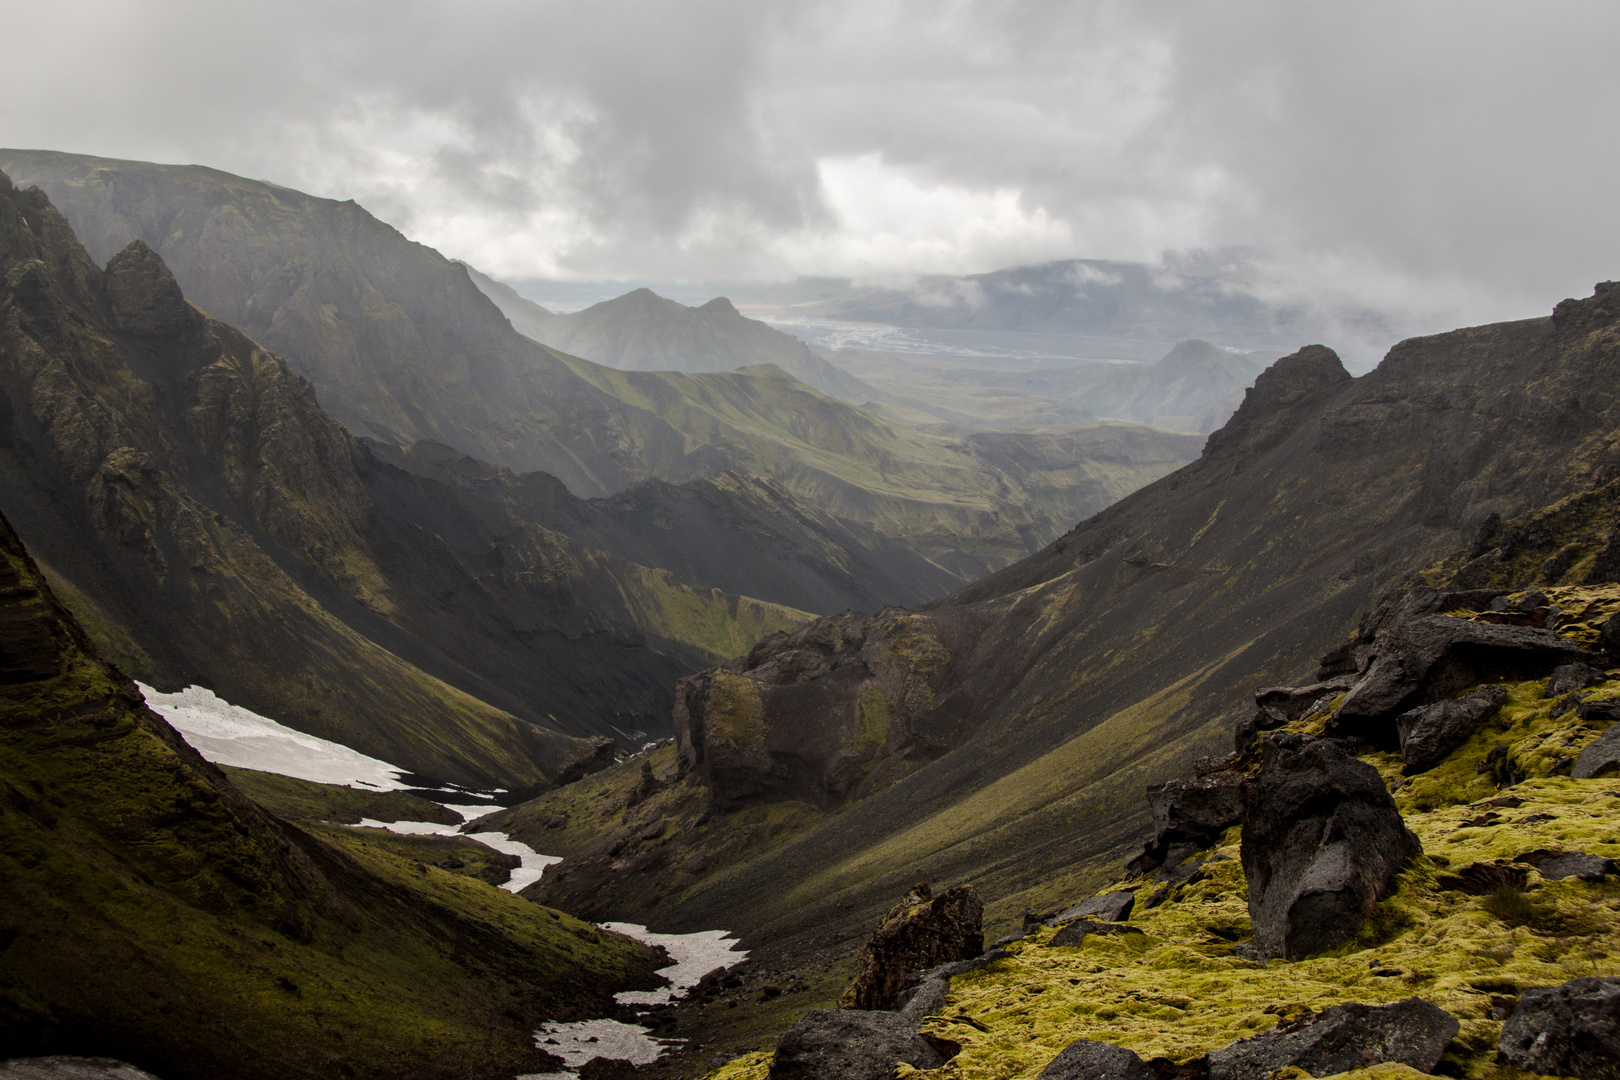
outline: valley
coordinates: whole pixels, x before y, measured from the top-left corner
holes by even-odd
[[[1567,1075],[1510,1044],[1540,993],[1615,982],[1612,728],[1620,604],[1620,290],[1611,282],[1540,317],[1406,339],[1361,376],[1320,343],[1269,353],[1307,318],[1187,284],[1249,350],[1186,335],[1165,289],[1124,264],[1080,262],[973,279],[994,300],[939,325],[1174,337],[1165,351],[1127,363],[1034,363],[955,354],[813,349],[715,299],[694,309],[642,290],[564,315],[404,237],[360,208],[205,169],[0,150],[0,307],[0,529],[12,583],[0,590],[3,878],[16,900],[0,926],[0,1028],[10,1055],[106,1053],[173,1080],[205,1076],[463,1076],[779,1080],[822,1074],[1035,1080],[1092,1053],[1139,1079],[1237,1080],[1250,1059],[1421,999],[1426,1056],[1373,1048],[1356,1064],[1302,1050],[1257,1075]],[[1043,323],[1042,296],[1080,273],[1130,314]],[[915,296],[829,300],[828,316],[922,321]],[[1306,838],[1281,802],[1350,807]]]

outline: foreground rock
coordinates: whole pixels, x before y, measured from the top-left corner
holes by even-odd
[[[1336,947],[1354,938],[1379,901],[1393,889],[1397,872],[1422,849],[1417,837],[1406,828],[1376,769],[1351,757],[1331,742],[1286,732],[1266,738],[1259,776],[1243,785],[1247,814],[1243,828],[1241,856],[1248,887],[1248,906],[1258,946],[1293,960]]]
[[[1592,779],[1610,775],[1620,771],[1620,724],[1614,724],[1596,740],[1585,747],[1577,759],[1572,771],[1573,779]]]
[[[956,887],[934,898],[927,884],[918,884],[890,911],[857,956],[855,978],[839,1001],[840,1008],[859,1010],[893,1010],[910,974],[978,956],[984,951],[982,924],[983,903],[972,886]]]
[[[1148,874],[1162,865],[1173,865],[1192,853],[1214,844],[1226,830],[1242,820],[1241,773],[1233,770],[1223,770],[1189,779],[1175,779],[1147,788],[1147,799],[1153,815],[1154,835],[1144,846],[1143,851],[1128,865],[1128,872],[1134,875]]]
[[[1058,1054],[1040,1075],[1039,1080],[1157,1080],[1157,1073],[1132,1051],[1102,1041],[1080,1040],[1071,1044]]]
[[[917,1033],[918,1019],[904,1013],[842,1009],[811,1011],[780,1038],[768,1076],[773,1080],[891,1080],[897,1064],[903,1062],[920,1069],[932,1069],[944,1064],[952,1054],[950,1046],[939,1046]]]
[[[1424,1073],[1432,1072],[1460,1028],[1458,1020],[1448,1012],[1416,997],[1379,1008],[1359,1003],[1341,1005],[1279,1027],[1257,1037],[1236,1042],[1208,1056],[1210,1080],[1265,1080],[1277,1070],[1292,1066],[1322,1077],[1382,1063],[1401,1063]]]
[[[10,1060],[0,1063],[0,1080],[156,1080],[149,1073],[119,1061],[101,1058],[53,1056]]]
[[[1545,629],[1488,623],[1448,615],[1426,614],[1396,617],[1389,629],[1379,629],[1369,648],[1364,674],[1335,712],[1332,733],[1382,744],[1394,742],[1394,719],[1409,709],[1451,698],[1474,684],[1493,677],[1521,680],[1549,675],[1558,667],[1575,662],[1602,662],[1600,657],[1574,642]],[[1415,592],[1407,602],[1416,603],[1421,597]]]
[[[1479,690],[1456,699],[1438,702],[1408,711],[1397,718],[1397,730],[1405,765],[1403,773],[1413,775],[1430,770],[1470,738],[1488,718],[1495,714],[1506,701],[1506,691],[1498,685]]]
[[[1581,1080],[1620,1080],[1620,977],[1596,978],[1581,977],[1552,988],[1525,991],[1503,1027],[1498,1049],[1502,1058],[1519,1068],[1536,1073],[1577,1077]]]

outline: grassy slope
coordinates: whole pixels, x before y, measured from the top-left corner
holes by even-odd
[[[1206,857],[1221,857],[1200,881],[1176,889],[1167,903],[1131,916],[1143,936],[1088,936],[1080,948],[1050,949],[1051,929],[1009,946],[1014,957],[953,981],[948,1003],[923,1029],[962,1044],[964,1052],[942,1069],[924,1073],[903,1066],[899,1075],[975,1080],[1033,1080],[1057,1052],[1075,1038],[1106,1040],[1151,1057],[1184,1061],[1265,1030],[1306,1008],[1318,1011],[1345,1002],[1390,1003],[1416,994],[1459,1017],[1463,1028],[1447,1053],[1448,1075],[1496,1077],[1495,1048],[1502,1024],[1491,1013],[1523,990],[1586,975],[1620,975],[1620,884],[1543,880],[1531,869],[1527,895],[1478,897],[1439,888],[1437,877],[1476,862],[1508,861],[1539,848],[1620,857],[1620,841],[1613,828],[1620,792],[1616,777],[1574,781],[1555,770],[1602,732],[1569,713],[1555,719],[1544,679],[1508,685],[1509,702],[1487,726],[1430,772],[1411,778],[1395,792],[1396,803],[1426,852],[1403,873],[1396,893],[1380,906],[1355,942],[1305,961],[1256,963],[1235,957],[1232,946],[1252,939],[1235,827]],[[1507,790],[1523,804],[1502,810],[1499,824],[1472,826],[1500,790],[1485,759],[1501,747],[1527,777]],[[1551,589],[1566,610],[1620,611],[1620,587]],[[715,1080],[761,1080],[769,1066],[766,1050],[709,1074]],[[1402,779],[1398,754],[1364,753],[1392,786]],[[1591,691],[1601,697],[1620,698],[1620,669]],[[1152,880],[1123,880],[1108,889],[1154,889]],[[1289,725],[1299,730],[1319,730],[1326,713]]]
[[[0,525],[6,567],[22,582],[4,596],[6,626],[34,628],[55,643],[51,672],[0,687],[0,887],[6,895],[0,961],[0,1041],[12,1052],[106,1053],[168,1077],[454,1077],[541,1066],[529,1033],[541,1018],[583,1014],[604,1006],[610,986],[642,979],[651,962],[641,947],[467,878],[427,867],[362,842],[324,843],[263,815],[144,706],[130,681],[95,659],[82,632],[55,600],[7,526]]]
[[[363,818],[392,822],[404,820],[456,824],[463,820],[461,815],[437,803],[403,791],[374,792],[338,785],[323,784],[291,777],[230,766],[219,766],[221,770],[235,787],[264,808],[285,819],[323,821],[356,824]]]

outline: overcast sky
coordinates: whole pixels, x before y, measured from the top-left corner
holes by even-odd
[[[212,166],[363,204],[410,235],[505,278],[724,280],[830,275],[879,280],[924,273],[966,273],[1072,256],[1154,261],[1164,252],[1242,246],[1262,253],[1277,289],[1334,291],[1382,304],[1444,307],[1472,317],[1533,315],[1620,272],[1620,62],[1620,4],[1605,2],[1106,3],[699,0],[628,2],[165,0],[1,0],[0,144]]]

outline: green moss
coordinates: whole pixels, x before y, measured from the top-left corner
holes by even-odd
[[[709,701],[708,715],[713,737],[743,748],[764,750],[767,733],[759,685],[756,681],[718,668],[712,674],[713,683]]]
[[[1409,779],[1396,793],[1397,802],[1426,852],[1401,874],[1395,894],[1380,904],[1354,943],[1295,963],[1244,961],[1232,946],[1252,937],[1236,829],[1230,830],[1199,881],[1179,887],[1163,905],[1132,916],[1142,935],[1088,935],[1078,948],[1051,948],[1052,928],[1010,946],[1013,957],[953,980],[946,1007],[925,1022],[924,1031],[962,1044],[962,1054],[927,1076],[953,1080],[1034,1080],[1056,1053],[1076,1038],[1102,1039],[1151,1057],[1185,1061],[1270,1028],[1280,1019],[1353,1001],[1382,1005],[1417,995],[1457,1015],[1462,1028],[1447,1065],[1476,1080],[1506,1080],[1493,1060],[1501,1023],[1492,1017],[1493,998],[1583,975],[1620,975],[1620,885],[1545,879],[1526,865],[1527,891],[1479,897],[1440,888],[1438,878],[1474,862],[1508,861],[1542,847],[1620,858],[1620,835],[1614,831],[1620,788],[1613,778],[1578,782],[1551,770],[1597,734],[1567,716],[1554,719],[1543,679],[1507,685],[1508,702],[1497,718],[1432,772]],[[1492,809],[1479,801],[1502,794],[1486,760],[1501,746],[1524,773],[1510,791],[1523,805]],[[769,1062],[758,1056],[729,1066],[728,1080],[762,1078]],[[1401,760],[1394,754],[1365,755],[1392,784],[1400,780]],[[1379,1066],[1346,1075],[1385,1080],[1418,1075],[1402,1066]],[[1493,809],[1500,816],[1491,825],[1471,824]],[[1149,881],[1127,881],[1108,888],[1149,888]],[[1620,682],[1595,687],[1600,694],[1620,690]],[[920,1075],[906,1065],[896,1075]]]
[[[229,766],[219,766],[234,785],[260,805],[283,818],[357,824],[364,818],[380,821],[424,821],[445,824],[459,824],[463,817],[438,803],[402,791],[374,792],[344,786],[321,784],[290,777]]]

